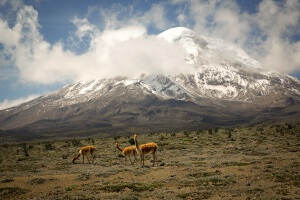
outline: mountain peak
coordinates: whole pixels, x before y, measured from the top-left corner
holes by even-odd
[[[222,68],[223,64],[232,66],[239,65],[252,68],[261,69],[261,65],[260,62],[250,57],[247,52],[240,47],[235,44],[227,42],[221,39],[199,35],[193,31],[187,28],[183,27],[176,27],[167,30],[158,35],[157,37],[165,40],[170,43],[177,42],[185,49],[187,54],[186,59],[187,63],[199,65],[204,66],[218,66],[218,68]]]
[[[169,42],[177,41],[178,40],[183,36],[187,35],[191,36],[196,34],[191,30],[187,28],[183,27],[174,27],[176,28],[172,28],[165,31],[158,35],[159,38],[162,38],[168,41]]]

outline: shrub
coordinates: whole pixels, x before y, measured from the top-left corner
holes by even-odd
[[[125,184],[127,183],[115,185],[109,185],[101,187],[98,189],[103,190],[109,192],[119,192],[127,188],[128,188],[134,192],[141,192],[148,191],[152,191],[157,188],[159,188],[163,186],[163,184],[158,182],[154,182],[150,184],[134,183]]]
[[[257,127],[256,131],[264,131],[264,128],[262,127]]]
[[[232,132],[233,134],[234,129],[230,128],[226,128],[225,131],[228,135],[228,138],[231,138],[232,136]]]
[[[90,138],[89,138],[86,140],[90,143],[91,141],[94,146],[95,141],[94,143],[94,139]]]
[[[70,186],[66,188],[65,187],[65,191],[71,191],[75,190],[77,186],[76,185],[72,185]]]
[[[115,141],[116,141],[121,137],[119,136],[115,136],[113,137]]]
[[[74,138],[72,142],[72,144],[74,147],[77,146],[81,146],[81,144],[80,140]]]
[[[189,137],[190,132],[184,131],[183,132],[186,137]]]
[[[13,182],[15,180],[11,178],[7,178],[3,180],[2,179],[1,183],[6,183]]]
[[[293,129],[293,125],[291,124],[287,124],[288,128],[289,129]]]
[[[45,150],[54,150],[55,149],[53,145],[50,143],[46,143],[44,144]]]
[[[28,182],[31,184],[42,184],[46,182],[46,180],[42,178],[35,178],[31,180]]]
[[[29,156],[28,152],[29,146],[26,145],[26,143],[23,143],[22,146],[24,153],[24,154],[27,158]]]
[[[135,143],[133,138],[129,139],[128,142],[132,145],[136,144]]]
[[[231,138],[232,136],[232,132],[228,132],[228,138]]]

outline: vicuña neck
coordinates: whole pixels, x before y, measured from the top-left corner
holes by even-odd
[[[136,149],[140,149],[139,145],[138,144],[137,138],[134,138]]]

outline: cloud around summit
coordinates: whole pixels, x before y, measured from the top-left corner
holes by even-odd
[[[65,48],[62,42],[51,44],[45,40],[39,30],[38,15],[37,11],[31,6],[23,6],[18,12],[16,21],[13,27],[9,27],[7,22],[1,18],[0,24],[1,31],[0,42],[4,44],[5,53],[9,54],[11,61],[19,70],[22,81],[46,84],[62,81],[75,81],[88,78],[110,78],[116,76],[136,76],[142,73],[159,73],[174,74],[191,70],[190,66],[184,62],[184,50],[177,44],[171,44],[161,40],[154,36],[148,35],[146,27],[139,25],[127,25],[123,27],[109,28],[101,31],[85,18],[81,19],[75,17],[71,22],[76,26],[76,30],[73,36],[73,40],[80,44],[82,42],[88,42],[88,47],[85,52],[79,54]]]

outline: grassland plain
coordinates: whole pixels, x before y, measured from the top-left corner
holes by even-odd
[[[139,143],[155,142],[159,145],[158,155],[159,167],[152,167],[152,155],[147,154],[144,169],[140,165],[140,158],[135,166],[124,164],[125,159],[113,144],[117,139],[121,148],[129,145],[130,136],[118,136],[78,139],[70,139],[13,144],[0,144],[0,199],[128,199],[264,199],[300,199],[300,124],[279,124],[265,126],[261,125],[252,127],[200,130],[180,132],[147,134],[139,134]],[[86,163],[82,164],[82,158],[77,159],[76,164],[71,163],[72,159],[83,145],[94,145],[96,148],[94,165]]]

